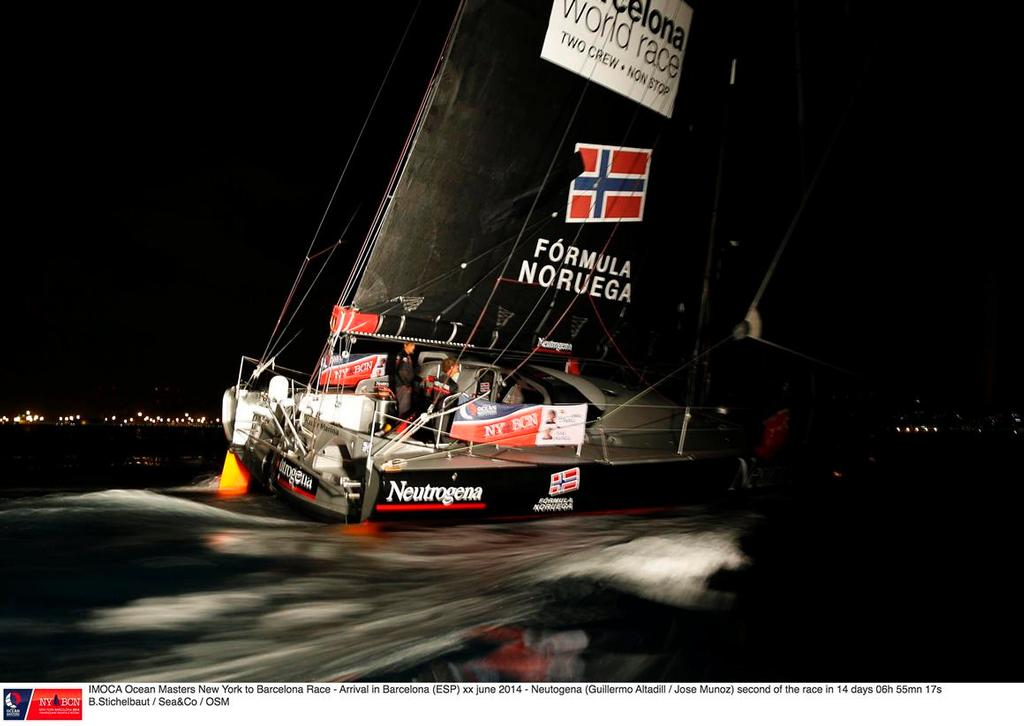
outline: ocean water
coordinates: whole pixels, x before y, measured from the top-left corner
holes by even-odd
[[[1001,466],[965,461],[926,466],[922,451],[895,452],[875,470],[813,474],[797,485],[773,487],[654,516],[591,516],[441,527],[348,527],[310,522],[271,495],[259,493],[228,499],[217,496],[217,462],[210,456],[189,459],[186,467],[158,458],[76,478],[75,469],[26,468],[0,492],[0,541],[4,562],[0,603],[0,673],[5,679],[68,681],[224,681],[447,680],[457,681],[1020,680],[1021,604],[1015,583],[1021,549],[1013,530],[1019,498]]]

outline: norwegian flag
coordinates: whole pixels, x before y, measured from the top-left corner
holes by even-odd
[[[551,474],[550,481],[549,496],[556,496],[574,491],[579,488],[580,474],[578,466],[574,468]]]
[[[577,143],[575,149],[581,155],[584,165],[584,172],[574,179],[570,187],[566,215],[566,222],[603,222],[642,221],[652,150],[582,143]]]

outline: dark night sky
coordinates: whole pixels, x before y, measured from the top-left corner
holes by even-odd
[[[52,417],[82,405],[99,412],[133,409],[157,397],[214,413],[243,353],[259,355],[413,5],[399,2],[390,15],[367,11],[375,32],[353,30],[353,20],[292,11],[222,21],[195,17],[133,18],[126,28],[104,17],[23,18],[23,50],[8,93],[10,213],[5,245],[7,308],[13,326],[2,357],[7,383],[0,395],[0,413],[35,407]],[[860,89],[802,224],[762,305],[768,338],[856,370],[885,390],[959,404],[1017,405],[1021,402],[1009,228],[1004,221],[1010,193],[1000,183],[1008,151],[1000,142],[996,50],[995,21],[933,10],[927,15],[864,2],[803,2],[807,166],[813,171],[854,89]],[[796,205],[798,185],[791,2],[725,3],[749,12],[722,41],[740,56],[740,83],[732,104],[722,237],[742,243],[725,251],[715,312],[741,314]],[[359,209],[347,246],[336,256],[296,325],[305,331],[284,362],[308,370],[326,331],[327,318],[392,166],[447,29],[450,3],[428,3],[417,23],[317,248],[337,239],[349,215]],[[360,68],[347,62],[357,48],[367,62]]]

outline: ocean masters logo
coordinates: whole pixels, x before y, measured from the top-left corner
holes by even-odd
[[[4,720],[24,720],[26,716],[32,693],[32,689],[4,689]]]

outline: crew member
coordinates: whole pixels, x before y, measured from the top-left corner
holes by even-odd
[[[411,414],[413,410],[415,375],[415,361],[414,357],[415,343],[405,342],[401,351],[397,353],[393,360],[392,371],[392,390],[394,391],[398,406],[398,418],[405,418]]]
[[[456,359],[449,357],[445,357],[442,361],[440,366],[442,375],[434,382],[434,392],[432,402],[434,409],[443,402],[446,397],[458,392],[459,388],[458,383],[458,378],[461,370],[461,366]]]

